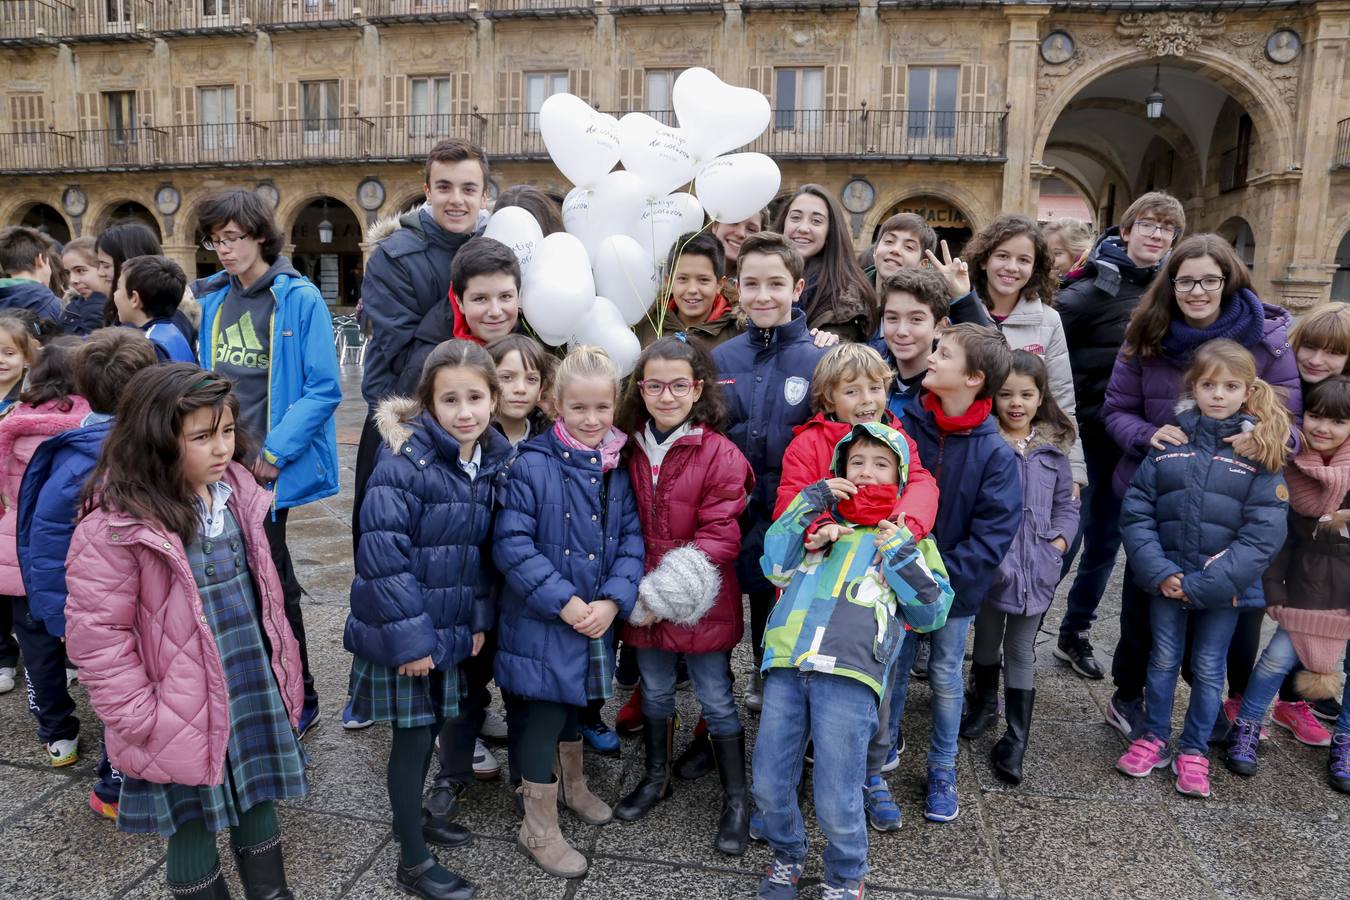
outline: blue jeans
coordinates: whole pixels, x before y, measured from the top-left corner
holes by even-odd
[[[725,652],[685,654],[687,671],[711,735],[719,737],[741,734],[742,729],[736,706]],[[660,649],[637,647],[636,652],[642,692],[641,701],[643,715],[650,719],[667,719],[675,714],[676,653]]]
[[[966,637],[975,616],[949,618],[943,627],[931,633],[931,653],[929,667],[929,685],[933,694],[932,733],[927,763],[930,768],[954,768],[956,764],[957,743],[964,698],[963,665]],[[907,694],[910,671],[919,644],[915,632],[907,632],[895,664],[889,723],[892,747],[897,745]]]
[[[1259,722],[1263,720],[1286,675],[1296,668],[1298,659],[1292,640],[1283,627],[1279,627],[1259,659],[1246,686],[1239,715],[1244,721]]]
[[[1179,602],[1156,594],[1150,598],[1150,618],[1153,637],[1145,684],[1145,719],[1134,739],[1150,734],[1170,743],[1174,694],[1186,646],[1187,618],[1194,615],[1193,631],[1191,696],[1181,737],[1175,745],[1180,754],[1205,755],[1209,738],[1222,703],[1228,647],[1237,624],[1239,611],[1233,608],[1193,610]]]
[[[1082,424],[1081,437],[1089,481],[1080,496],[1082,513],[1078,537],[1064,558],[1065,574],[1080,546],[1082,551],[1074,581],[1068,592],[1065,613],[1060,625],[1060,634],[1083,632],[1090,628],[1110,578],[1121,544],[1119,525],[1121,499],[1116,496],[1112,484],[1113,472],[1121,456],[1120,450],[1101,424],[1085,420]]]
[[[822,857],[827,881],[860,880],[867,872],[868,836],[863,800],[868,744],[877,724],[878,695],[867,685],[848,677],[776,667],[765,676],[762,711],[752,764],[754,801],[764,820],[762,835],[778,855],[800,862],[807,856],[807,840],[797,798],[806,741],[815,734],[813,778],[816,820],[827,841]]]

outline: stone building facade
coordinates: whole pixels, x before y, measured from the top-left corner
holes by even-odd
[[[570,187],[548,161],[533,115],[545,95],[567,89],[604,111],[669,115],[671,79],[683,68],[698,64],[768,95],[775,111],[770,129],[754,146],[779,160],[786,186],[816,181],[845,198],[856,239],[865,242],[894,210],[917,209],[956,242],[1004,210],[1035,214],[1042,191],[1074,192],[1107,225],[1143,190],[1169,188],[1185,201],[1192,230],[1219,230],[1247,256],[1262,294],[1297,311],[1330,296],[1350,300],[1350,1],[1003,3],[987,0],[172,0],[14,0],[0,11],[0,222],[41,224],[58,237],[94,233],[119,218],[139,218],[160,232],[167,252],[190,269],[214,264],[197,246],[192,209],[204,193],[227,184],[257,187],[274,201],[295,253],[335,302],[351,302],[358,286],[365,224],[419,202],[424,152],[439,136],[466,135],[480,142],[492,157],[495,188],[528,181],[560,196]],[[1145,98],[1157,92],[1162,108],[1150,118]]]

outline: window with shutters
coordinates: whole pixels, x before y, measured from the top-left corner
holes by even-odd
[[[912,65],[908,70],[907,100],[909,112],[909,138],[918,139],[930,137],[941,140],[949,140],[956,134],[960,66],[917,67]]]
[[[15,93],[9,95],[9,104],[11,127],[16,143],[39,143],[42,139],[46,124],[44,110],[44,96],[39,93]]]
[[[672,95],[674,82],[680,70],[662,69],[646,69],[645,73],[644,90],[644,110],[663,124],[672,126],[676,124],[673,112]]]
[[[532,133],[538,132],[538,115],[545,99],[553,94],[567,92],[569,88],[569,77],[567,72],[535,72],[525,74],[524,79],[525,83],[526,131]]]
[[[230,14],[232,0],[199,0],[201,7],[201,12],[203,24],[218,24],[228,21]]]
[[[113,32],[129,31],[133,23],[133,16],[134,0],[104,0],[103,6],[106,30]]]
[[[452,133],[451,116],[455,100],[453,79],[448,76],[438,77],[415,77],[409,79],[412,121],[411,126],[412,134],[419,137]]]
[[[336,143],[339,139],[339,120],[340,116],[339,95],[339,81],[335,80],[301,82],[301,114],[305,144]]]
[[[106,129],[109,133],[109,141],[115,144],[137,143],[137,113],[136,92],[132,91],[103,92]]]
[[[774,95],[773,100],[775,129],[781,131],[810,131],[819,129],[823,119],[825,84],[824,68],[775,68],[774,73]]]
[[[236,141],[237,120],[236,101],[236,92],[234,86],[213,86],[198,88],[198,120],[201,136],[201,147],[209,150],[234,148]]]

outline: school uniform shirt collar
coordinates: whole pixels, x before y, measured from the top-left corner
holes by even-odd
[[[471,481],[475,480],[481,466],[482,452],[481,444],[475,442],[474,451],[472,457],[466,461],[460,456],[456,457],[459,467],[464,471]]]
[[[228,501],[233,492],[231,486],[223,480],[208,485],[210,500],[209,506],[197,495],[193,494],[193,503],[199,518],[199,532],[202,537],[208,539],[220,536],[225,528],[225,515]]]

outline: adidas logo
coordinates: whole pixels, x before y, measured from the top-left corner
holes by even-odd
[[[264,349],[258,338],[254,326],[251,312],[247,312],[235,323],[224,330],[223,341],[216,346],[214,358],[217,365],[224,364],[238,368],[257,369],[267,369],[270,365],[270,356]]]

